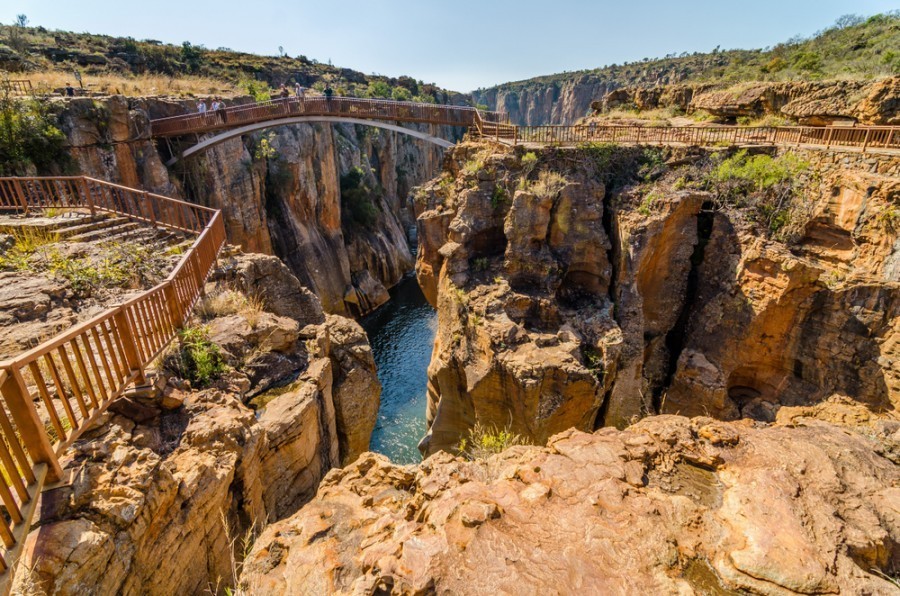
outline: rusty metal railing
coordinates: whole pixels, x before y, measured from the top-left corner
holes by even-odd
[[[304,98],[292,97],[234,106],[219,110],[180,115],[151,121],[151,136],[177,136],[190,133],[202,133],[270,120],[300,116],[342,116],[350,118],[387,120],[392,121],[466,127],[472,126],[477,110],[473,107],[344,97],[309,96]],[[507,115],[494,112],[481,112],[485,118],[502,122]]]
[[[169,276],[160,284],[64,332],[38,346],[0,364],[0,497],[6,517],[0,521],[0,593],[8,590],[11,573],[33,514],[35,500],[43,485],[61,480],[60,456],[83,433],[129,385],[142,383],[145,369],[176,336],[193,307],[225,241],[225,228],[220,211],[87,177],[0,178],[0,209],[22,211],[47,207],[83,208],[93,213],[109,212],[140,222],[197,236]]]
[[[860,148],[863,152],[872,149],[900,149],[900,127],[872,126],[842,127],[838,126],[820,127],[762,127],[706,126],[675,127],[659,126],[622,126],[574,125],[517,126],[503,123],[483,123],[472,128],[476,136],[509,144],[528,143],[563,146],[583,143],[600,142],[635,144],[679,144],[692,146],[743,145],[770,145],[795,146],[808,145],[827,148],[838,147]]]

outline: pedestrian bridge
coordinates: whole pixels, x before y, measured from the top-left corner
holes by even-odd
[[[199,142],[182,153],[181,157],[188,157],[229,139],[262,129],[301,123],[322,122],[363,124],[409,135],[445,147],[453,146],[453,142],[425,132],[401,126],[396,123],[411,123],[470,128],[484,121],[506,123],[506,116],[500,113],[480,111],[472,107],[343,97],[314,96],[305,98],[292,97],[230,107],[219,110],[175,116],[151,121],[151,137],[173,137],[195,134],[218,133]]]

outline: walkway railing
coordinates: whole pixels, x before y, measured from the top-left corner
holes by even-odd
[[[6,593],[10,574],[4,572],[14,564],[31,521],[35,500],[43,485],[62,479],[61,454],[132,384],[142,384],[145,370],[175,337],[191,311],[225,241],[225,229],[220,211],[86,177],[58,177],[54,178],[0,178],[0,209],[23,211],[46,207],[82,208],[93,213],[113,213],[140,222],[196,235],[196,239],[166,280],[155,287],[104,312],[11,359],[0,363],[0,498],[7,517],[0,521],[0,591]]]
[[[0,82],[0,87],[15,95],[25,95],[33,93],[32,84],[30,80],[24,79],[17,80],[15,79],[2,79]]]
[[[303,99],[292,97],[229,107],[224,109],[176,116],[151,121],[151,136],[177,136],[189,133],[201,133],[265,121],[298,116],[345,116],[351,118],[371,119],[465,127],[472,127],[477,111],[471,107],[397,101],[342,97],[309,96]],[[482,112],[485,118],[500,121],[507,115],[494,112]]]
[[[740,145],[804,145],[860,148],[863,152],[872,149],[900,149],[900,127],[870,126],[848,127],[763,127],[703,126],[689,127],[562,125],[524,126],[475,122],[472,131],[477,136],[510,144],[529,143],[548,145],[573,145],[581,143],[600,142],[643,144],[680,144],[693,146]]]

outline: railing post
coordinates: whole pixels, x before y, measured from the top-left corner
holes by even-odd
[[[164,291],[167,306],[173,323],[174,328],[181,328],[184,323],[178,298],[173,283],[170,281],[165,284]]]
[[[866,152],[870,137],[871,129],[872,128],[868,128],[865,135],[862,150],[863,154],[864,153]]]
[[[829,127],[826,134],[826,149],[829,149],[832,136],[833,128]]]
[[[44,463],[48,466],[47,479],[49,483],[58,482],[62,477],[62,470],[45,428],[41,422],[33,402],[28,392],[21,374],[18,368],[14,366],[8,369],[9,375],[0,390],[14,420],[21,439],[31,459],[35,464]]]
[[[119,307],[117,312],[113,318],[122,343],[126,365],[131,372],[136,374],[134,382],[136,386],[144,384],[144,375],[142,362],[141,362],[135,339],[133,330],[129,322],[124,308]]]
[[[28,212],[28,203],[21,185],[19,178],[13,178],[13,185],[18,199],[23,208],[25,214],[29,213]]]
[[[88,185],[86,177],[82,176],[81,179],[81,183],[85,198],[90,211],[92,217],[96,215],[96,208],[94,204],[93,198]]]

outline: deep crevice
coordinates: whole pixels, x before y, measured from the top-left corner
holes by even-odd
[[[686,342],[686,334],[688,322],[697,297],[699,277],[699,269],[704,260],[705,250],[711,236],[715,214],[712,203],[704,203],[696,218],[697,226],[697,241],[690,259],[691,267],[688,276],[685,297],[678,318],[666,335],[665,342],[668,359],[664,383],[654,389],[652,397],[652,405],[656,413],[660,412],[663,392],[672,384],[677,368],[677,363]]]

